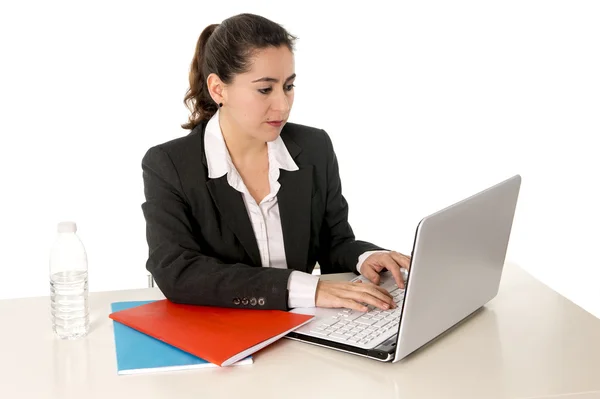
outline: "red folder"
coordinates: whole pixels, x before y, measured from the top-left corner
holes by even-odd
[[[219,366],[227,366],[240,360],[274,342],[291,331],[311,321],[315,316],[299,314],[277,310],[264,310],[242,309],[176,304],[166,299],[109,314],[109,318]]]

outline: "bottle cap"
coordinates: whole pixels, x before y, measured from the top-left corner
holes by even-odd
[[[77,226],[75,222],[69,221],[66,221],[58,223],[57,229],[58,233],[75,233],[77,230]]]

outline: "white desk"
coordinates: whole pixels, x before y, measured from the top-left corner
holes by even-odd
[[[117,376],[111,321],[108,317],[111,301],[164,298],[156,288],[90,294],[93,327],[88,337],[79,341],[60,341],[54,338],[49,324],[49,297],[0,301],[0,319],[2,323],[0,334],[0,397],[9,399],[22,398],[179,398],[346,398],[528,398],[562,394],[561,398],[589,399],[600,397],[600,320],[549,289],[515,266],[507,265],[499,295],[471,319],[400,363],[389,364],[286,339],[281,340],[257,353],[254,365],[127,376]]]

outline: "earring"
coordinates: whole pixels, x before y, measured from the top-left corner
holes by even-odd
[[[220,103],[218,104],[219,106],[220,109],[223,105],[223,103]]]

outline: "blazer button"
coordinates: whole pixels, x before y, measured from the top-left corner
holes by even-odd
[[[256,306],[257,302],[257,299],[253,297],[250,300],[250,305],[255,306]]]
[[[258,299],[258,305],[263,306],[265,303],[265,299],[261,297],[261,298]]]
[[[236,305],[239,305],[240,303],[240,299],[236,297],[236,298],[233,299],[233,303]]]
[[[242,300],[242,305],[248,305],[248,299],[244,297]]]

